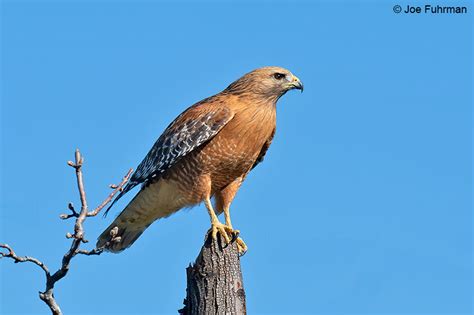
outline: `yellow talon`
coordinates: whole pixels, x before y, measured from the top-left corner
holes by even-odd
[[[234,230],[231,223],[228,206],[224,208],[224,211],[226,219],[226,224],[222,224],[218,219],[212,206],[210,198],[209,197],[205,199],[205,204],[211,219],[211,227],[207,233],[211,233],[213,240],[217,241],[217,234],[220,233],[226,246],[230,244],[235,241],[238,249],[239,256],[243,256],[246,252],[248,248],[244,241],[239,237],[240,231],[238,230]]]
[[[221,233],[219,234],[224,238],[225,244],[229,244],[231,242],[231,238],[229,238],[229,234],[231,234],[233,230],[229,227],[217,221],[218,222],[213,222],[210,231],[213,239],[217,241],[217,233]]]
[[[239,254],[239,256],[242,256],[247,252],[248,248],[244,241],[239,237],[236,240],[238,250]]]
[[[222,236],[226,246],[230,244],[235,241],[236,243],[239,254],[239,256],[243,256],[247,252],[248,248],[244,241],[239,237],[240,231],[238,230],[234,230],[233,228],[219,222],[216,222],[212,224],[210,231],[213,240],[217,240],[217,235],[218,233]]]

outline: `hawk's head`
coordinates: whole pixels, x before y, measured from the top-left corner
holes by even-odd
[[[298,89],[303,91],[303,84],[299,79],[288,70],[280,67],[261,67],[246,74],[228,86],[225,91],[226,92],[234,94],[256,94],[276,100],[288,91],[294,89]]]

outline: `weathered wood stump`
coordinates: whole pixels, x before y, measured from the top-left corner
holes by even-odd
[[[236,243],[233,242],[225,248],[223,245],[220,235],[215,242],[210,235],[208,235],[199,255],[193,265],[192,264],[186,269],[187,275],[187,282],[186,297],[184,301],[184,308],[178,311],[181,314],[189,315],[214,314],[230,314],[235,315],[246,314],[246,303],[240,264],[240,260]]]

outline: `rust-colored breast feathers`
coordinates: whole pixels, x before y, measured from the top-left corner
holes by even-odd
[[[196,192],[196,199],[201,198],[202,193],[198,186],[203,183],[203,177],[210,181],[212,195],[238,178],[246,175],[258,159],[264,147],[269,145],[275,129],[275,111],[273,107],[263,105],[243,103],[236,98],[221,105],[229,108],[234,114],[232,119],[211,139],[185,157],[171,169],[165,176],[178,182],[183,190]]]

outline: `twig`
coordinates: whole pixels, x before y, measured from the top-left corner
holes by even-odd
[[[45,273],[48,277],[50,273],[47,267],[44,263],[33,257],[25,256],[23,257],[17,256],[13,249],[7,244],[0,244],[0,248],[8,249],[8,253],[0,252],[0,256],[1,258],[5,257],[13,259],[15,263],[26,262],[30,262],[35,264],[41,268]]]
[[[72,203],[71,202],[68,204],[68,208],[72,213],[68,215],[64,214],[61,214],[60,217],[62,219],[68,219],[72,217],[76,217],[76,219],[79,215],[76,211]]]
[[[76,251],[75,255],[80,254],[88,256],[95,255],[99,255],[103,252],[103,248],[96,248],[92,250],[86,250],[80,249],[76,250]]]
[[[117,193],[122,191],[125,185],[129,180],[133,172],[133,169],[130,169],[127,174],[123,177],[122,181],[119,185],[113,184],[109,185],[110,188],[114,189],[104,201],[97,207],[94,210],[87,212],[87,217],[93,217],[97,215],[107,204],[111,202]],[[74,217],[78,218],[79,216],[72,203],[68,203],[68,209],[73,213],[69,214],[60,214],[60,218],[64,220]],[[67,164],[73,167],[77,166],[70,160]]]
[[[126,175],[123,178],[122,182],[118,185],[114,185],[114,184],[110,185],[110,188],[114,189],[110,195],[96,208],[94,210],[87,213],[87,216],[90,217],[96,216],[107,204],[111,202],[115,195],[122,190],[124,186],[128,181],[133,172],[133,169],[130,169]]]
[[[68,208],[72,213],[59,215],[61,219],[68,219],[72,217],[76,218],[74,226],[74,234],[67,233],[65,237],[73,239],[70,248],[63,257],[61,267],[51,275],[46,265],[41,261],[35,258],[27,256],[22,257],[18,256],[8,244],[0,244],[0,248],[6,249],[9,252],[4,252],[0,251],[0,258],[9,258],[13,259],[15,263],[24,262],[30,262],[35,264],[42,268],[46,276],[46,286],[45,291],[39,293],[39,297],[47,304],[54,315],[61,315],[62,313],[60,308],[56,301],[53,293],[55,284],[57,282],[67,275],[72,258],[78,254],[90,256],[93,255],[100,255],[104,249],[98,248],[90,250],[84,250],[79,248],[82,243],[88,243],[84,236],[84,231],[83,224],[86,218],[90,216],[95,216],[112,200],[116,193],[120,191],[129,179],[133,170],[130,169],[119,185],[113,185],[114,191],[94,210],[89,212],[87,202],[83,179],[82,168],[84,160],[78,148],[75,153],[75,162],[69,161],[67,164],[75,169],[77,184],[81,202],[81,209],[79,214],[75,209],[72,203],[68,203]]]

